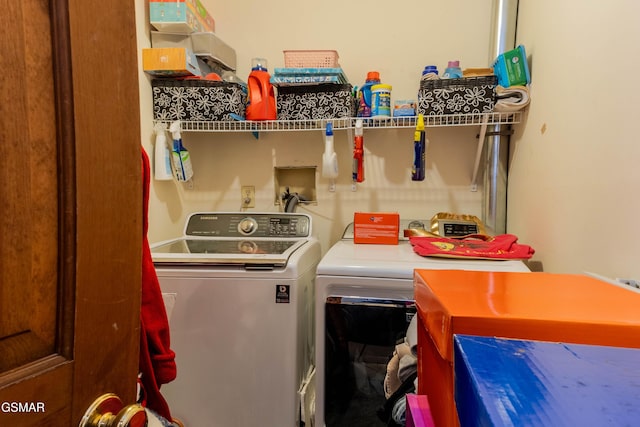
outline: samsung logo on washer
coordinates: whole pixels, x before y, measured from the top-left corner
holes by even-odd
[[[18,402],[14,401],[10,402],[5,401],[0,404],[0,411],[4,413],[30,413],[45,412],[45,402]]]

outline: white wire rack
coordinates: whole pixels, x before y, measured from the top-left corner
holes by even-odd
[[[335,130],[354,128],[357,118],[339,118],[335,119],[307,120],[244,121],[181,121],[181,131],[186,132],[259,132],[288,131],[309,131],[321,129],[325,129],[327,123],[331,122]],[[501,113],[454,114],[442,115],[424,115],[425,127],[472,126],[521,123],[522,111],[517,112]],[[377,129],[382,128],[410,128],[416,126],[416,116],[410,117],[396,117],[383,120],[368,118],[363,118],[363,128]],[[169,124],[169,121],[155,121],[162,122]]]

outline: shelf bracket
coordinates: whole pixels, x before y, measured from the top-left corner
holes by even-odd
[[[479,168],[480,161],[482,154],[483,149],[487,131],[488,119],[488,115],[485,115],[482,120],[480,131],[478,145],[474,165],[474,169],[472,175],[471,188],[472,193],[477,191],[477,180]]]

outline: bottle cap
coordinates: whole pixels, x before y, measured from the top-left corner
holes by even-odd
[[[326,128],[325,135],[328,136],[333,136],[333,130],[332,123],[330,122],[326,124]]]
[[[426,65],[422,73],[422,75],[424,75],[430,73],[438,74],[437,66],[433,65]]]
[[[448,68],[455,68],[459,67],[459,61],[457,60],[455,61],[449,61],[448,64]]]
[[[378,71],[369,71],[367,74],[366,80],[380,80],[380,76]]]
[[[252,58],[252,71],[268,71],[267,62],[267,60],[263,58]]]

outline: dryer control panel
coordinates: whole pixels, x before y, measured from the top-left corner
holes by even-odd
[[[249,236],[257,238],[305,238],[311,236],[311,218],[305,214],[281,213],[195,213],[190,215],[186,225],[185,236],[218,237],[245,237]]]

